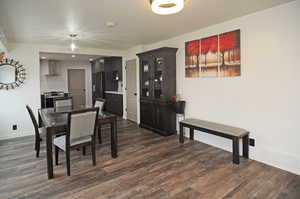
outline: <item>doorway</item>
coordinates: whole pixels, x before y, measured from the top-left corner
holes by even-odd
[[[82,105],[86,104],[86,97],[85,74],[85,70],[83,69],[68,69],[68,90],[71,95],[72,95],[73,99],[73,104],[76,105]]]
[[[130,60],[126,61],[126,80],[127,106],[127,119],[132,121],[137,122],[137,84],[136,63],[136,59],[132,59],[134,60]]]

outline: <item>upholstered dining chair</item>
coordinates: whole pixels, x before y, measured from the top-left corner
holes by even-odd
[[[39,126],[35,117],[31,108],[27,105],[26,104],[26,108],[29,114],[34,127],[35,133],[35,145],[36,157],[39,157],[40,147],[41,137],[40,139],[40,134],[45,132],[45,128],[41,127],[40,129]]]
[[[96,134],[97,122],[99,112],[99,108],[91,108],[72,112],[68,114],[68,126],[66,134],[59,137],[54,138],[55,154],[55,162],[58,166],[59,152],[61,150],[66,152],[67,174],[70,177],[70,149],[77,149],[83,147],[85,155],[85,147],[91,145],[92,153],[92,159],[94,167],[96,164],[95,138]]]
[[[55,98],[54,101],[54,108],[58,107],[71,106],[73,105],[73,98],[71,97],[63,97],[61,98]]]
[[[105,104],[106,100],[102,98],[97,98],[95,101],[94,107],[99,107],[99,111],[102,112],[104,109]],[[98,130],[97,128],[98,132],[98,141],[100,145],[102,142],[102,136],[101,129],[101,125],[98,125]]]

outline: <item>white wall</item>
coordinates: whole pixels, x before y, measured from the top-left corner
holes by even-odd
[[[0,139],[4,139],[28,135],[30,135],[34,133],[33,127],[28,114],[25,108],[26,104],[30,105],[36,114],[37,117],[37,111],[40,106],[40,67],[39,54],[40,52],[59,53],[71,53],[67,46],[38,45],[28,44],[12,44],[8,47],[9,51],[7,57],[19,60],[24,66],[28,75],[25,81],[25,84],[14,90],[5,91],[7,90],[0,90]],[[125,52],[121,51],[100,49],[85,48],[81,48],[75,52],[81,54],[111,56],[124,56]],[[12,131],[12,124],[18,124],[18,131]]]
[[[45,63],[49,61],[45,60],[41,60],[41,69],[40,74],[41,72],[40,80],[41,92],[58,91],[69,92],[68,89],[68,70],[71,69],[84,69],[85,71],[85,75],[86,97],[86,101],[88,105],[92,105],[92,82],[91,69],[91,65],[87,60],[86,62],[82,61],[58,61],[57,63],[56,70],[57,76],[48,76],[42,75],[46,73],[48,65]]]
[[[298,49],[300,42],[300,0],[291,3],[276,7],[216,25],[161,42],[141,47],[143,51],[165,46],[179,48],[177,55],[177,93],[181,94],[187,102],[187,117],[191,117],[218,122],[248,129],[251,133],[251,137],[256,139],[256,146],[250,148],[250,158],[296,173],[300,175],[300,103],[300,62]],[[202,38],[236,29],[241,29],[242,76],[231,78],[186,78],[184,73],[185,59],[184,45],[186,41]],[[231,141],[226,139],[203,133],[196,133],[195,138],[203,142],[231,151]],[[136,53],[130,51],[128,56]],[[184,24],[178,24],[184,28]]]

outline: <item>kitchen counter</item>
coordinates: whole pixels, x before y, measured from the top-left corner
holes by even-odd
[[[41,94],[41,107],[43,108],[47,108],[54,107],[54,99],[70,96],[70,93],[56,92],[43,92],[45,93]]]
[[[122,92],[112,91],[105,91],[106,106],[105,104],[106,111],[120,116],[123,116],[123,94]]]
[[[123,92],[115,91],[105,91],[105,93],[112,94],[123,95]]]

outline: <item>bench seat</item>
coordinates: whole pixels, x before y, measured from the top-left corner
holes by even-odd
[[[218,131],[218,132],[233,136],[236,136],[241,138],[249,133],[248,131],[244,129],[226,125],[221,124],[203,120],[196,119],[190,118],[192,119],[187,119],[180,122],[189,125],[201,127],[214,131]]]
[[[202,132],[204,132],[215,135],[230,139],[232,140],[233,154],[233,163],[238,164],[239,164],[240,161],[239,156],[239,140],[242,139],[243,141],[243,157],[248,159],[249,157],[249,131],[248,131],[244,129],[227,125],[217,123],[208,121],[191,118],[180,121],[180,134],[179,139],[180,143],[184,143],[184,137],[183,128],[185,127],[190,129],[190,139],[193,140],[194,138],[194,130],[198,130]]]

